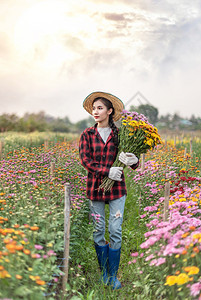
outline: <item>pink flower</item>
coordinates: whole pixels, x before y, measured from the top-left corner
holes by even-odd
[[[154,259],[154,255],[152,254],[148,256],[147,256],[145,260],[146,261],[148,261],[152,259],[153,257]]]
[[[52,250],[50,250],[47,252],[48,256],[56,255],[56,253]]]
[[[39,250],[43,249],[43,246],[35,244],[37,245],[33,246],[35,247],[35,249]]]
[[[155,265],[158,266],[165,263],[166,262],[166,258],[162,258],[160,257],[157,261]]]
[[[191,290],[191,294],[192,296],[196,296],[200,293],[201,289],[201,283],[199,282],[194,284],[193,284],[190,289]]]
[[[138,252],[134,252],[136,253],[131,253],[132,258],[133,257],[137,257],[138,256]]]
[[[153,259],[150,263],[149,265],[152,266],[152,265],[156,265],[157,261],[157,259]]]

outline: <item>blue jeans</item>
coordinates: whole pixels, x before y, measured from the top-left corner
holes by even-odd
[[[109,227],[110,247],[113,249],[118,249],[121,247],[122,235],[122,226],[124,210],[125,204],[126,196],[124,196],[120,198],[115,200],[109,201]],[[95,245],[104,246],[106,242],[105,239],[105,202],[97,201],[93,201],[89,200],[90,205],[90,209],[93,221],[94,227],[93,236]]]

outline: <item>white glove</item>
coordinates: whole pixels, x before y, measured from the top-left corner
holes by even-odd
[[[138,158],[132,153],[127,153],[121,152],[119,156],[119,161],[126,165],[126,166],[130,166],[137,163],[138,162]]]
[[[121,174],[122,176],[123,167],[111,167],[109,171],[108,178],[109,178],[116,181],[122,181]]]

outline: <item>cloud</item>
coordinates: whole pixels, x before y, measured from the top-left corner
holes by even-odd
[[[174,3],[170,0],[135,0],[106,0],[87,0],[81,1],[77,0],[67,4],[65,0],[60,0],[60,3],[65,3],[62,22],[55,24],[51,31],[47,25],[46,30],[35,35],[35,41],[29,34],[28,29],[23,32],[23,26],[18,28],[18,35],[27,47],[22,47],[18,39],[18,50],[12,38],[13,34],[13,29],[21,16],[26,16],[26,10],[38,3],[46,5],[46,1],[38,0],[21,0],[17,2],[13,0],[2,0],[0,4],[0,18],[1,22],[0,43],[0,60],[1,64],[0,81],[1,111],[17,112],[45,110],[49,114],[60,116],[68,115],[72,121],[89,116],[82,110],[82,101],[88,93],[97,90],[104,90],[117,95],[126,102],[138,90],[156,106],[162,114],[182,109],[181,113],[189,115],[201,111],[200,102],[201,91],[199,82],[201,75],[200,65],[201,61],[201,25],[201,6],[200,1],[178,0]],[[43,14],[40,10],[41,23],[43,21]],[[52,0],[53,6],[57,4],[57,0]],[[191,99],[190,107],[186,103]]]

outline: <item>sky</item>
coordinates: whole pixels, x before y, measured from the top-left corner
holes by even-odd
[[[72,123],[89,117],[82,105],[83,101],[88,94],[95,91],[103,91],[116,95],[126,104],[139,106],[138,100],[128,101],[139,91],[154,106],[158,108],[160,115],[177,113],[184,118],[197,117],[201,117],[201,0],[53,0],[0,0],[0,114],[7,113],[14,113],[21,117],[25,112],[33,113],[43,111],[49,116],[62,117],[68,116]]]

